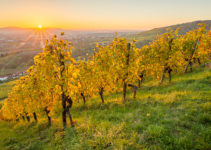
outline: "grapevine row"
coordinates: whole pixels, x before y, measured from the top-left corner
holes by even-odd
[[[169,30],[165,33],[156,37],[156,39],[147,45],[141,48],[137,48],[135,44],[135,40],[129,42],[124,38],[117,37],[109,45],[105,46],[97,45],[94,54],[87,61],[83,60],[77,61],[71,57],[72,50],[72,43],[54,36],[51,40],[46,41],[43,52],[34,57],[34,65],[27,70],[28,74],[20,78],[5,101],[0,113],[3,119],[8,120],[19,120],[21,119],[30,121],[32,117],[36,122],[40,117],[45,116],[48,120],[49,125],[51,125],[52,117],[59,113],[62,114],[62,120],[64,128],[67,126],[67,116],[72,128],[74,125],[70,112],[73,102],[83,98],[84,105],[88,98],[99,95],[103,103],[105,102],[104,93],[109,93],[122,91],[123,95],[122,98],[123,102],[127,100],[126,95],[128,87],[132,88],[136,99],[136,92],[144,78],[152,78],[155,80],[160,79],[161,84],[167,74],[170,82],[172,74],[180,74],[188,71],[189,68],[192,72],[192,66],[205,64],[210,61],[211,53],[211,31],[207,32],[205,24],[201,24],[198,28],[190,31],[183,35],[179,35],[178,30]]]

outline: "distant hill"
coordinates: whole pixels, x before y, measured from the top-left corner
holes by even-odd
[[[176,30],[177,28],[181,29],[179,30],[179,34],[184,34],[189,31],[193,29],[196,29],[198,26],[198,24],[203,23],[207,24],[207,29],[210,29],[211,25],[211,20],[205,20],[203,21],[197,21],[191,22],[180,24],[164,27],[159,28],[155,28],[151,30],[142,32],[138,34],[131,35],[127,37],[128,39],[135,38],[137,41],[137,43],[136,43],[138,47],[141,47],[147,44],[155,38],[158,34],[162,34],[166,32],[167,29],[171,29]]]

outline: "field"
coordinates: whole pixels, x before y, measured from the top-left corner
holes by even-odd
[[[211,149],[211,69],[198,68],[194,72],[179,76],[174,76],[171,84],[165,83],[160,86],[155,82],[145,81],[142,86],[138,91],[136,100],[132,98],[132,93],[128,93],[129,97],[127,103],[122,103],[120,99],[122,95],[119,93],[105,96],[105,104],[102,104],[99,98],[90,99],[84,107],[82,100],[79,102],[75,102],[71,111],[75,124],[75,129],[68,128],[63,132],[60,115],[53,119],[53,123],[51,129],[47,125],[47,119],[43,118],[36,124],[32,121],[29,123],[23,122],[15,123],[0,121],[0,149],[4,150],[11,149],[15,150],[22,149],[38,150],[49,149],[100,149],[173,149],[201,149]],[[14,83],[12,81],[9,85]]]
[[[0,83],[0,101],[6,98],[7,98],[8,94],[11,90],[14,85],[15,85],[16,81],[17,80],[12,80],[14,81],[11,81],[7,83]]]

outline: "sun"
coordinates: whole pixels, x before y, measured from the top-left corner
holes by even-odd
[[[43,28],[41,24],[39,24],[38,27],[40,29],[42,29]]]

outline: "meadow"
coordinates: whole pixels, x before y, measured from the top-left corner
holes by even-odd
[[[0,101],[8,97],[8,93],[11,91],[13,86],[15,85],[16,81],[17,80],[15,80],[5,83],[0,83]]]
[[[137,149],[185,149],[211,149],[211,70],[208,68],[196,68],[193,72],[182,75],[174,76],[171,83],[165,81],[161,86],[155,81],[145,81],[138,90],[136,99],[133,99],[132,92],[128,91],[128,97],[126,103],[121,101],[122,93],[110,94],[105,95],[105,104],[102,104],[100,98],[97,97],[89,99],[84,106],[82,100],[74,102],[73,106],[70,110],[72,115],[75,126],[73,129],[68,127],[63,131],[60,115],[54,116],[51,127],[48,127],[47,118],[41,117],[36,124],[32,119],[30,123],[21,121],[17,122],[12,122],[0,121],[0,149],[9,150],[21,150],[66,149],[126,149],[130,150]],[[12,82],[7,85],[14,84]]]

